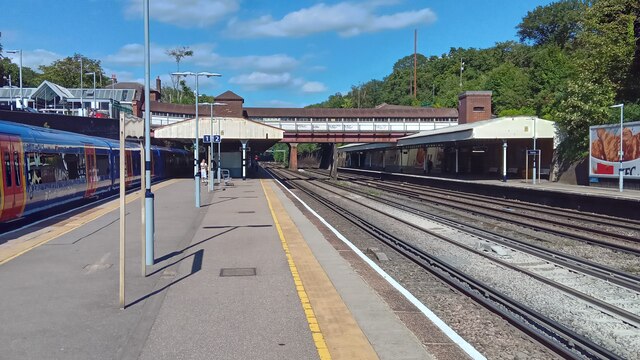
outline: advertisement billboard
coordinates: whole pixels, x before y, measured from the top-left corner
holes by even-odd
[[[620,151],[620,125],[613,124],[590,127],[590,157],[589,166],[590,176],[595,177],[619,177],[619,168],[622,168],[623,172],[625,178],[640,178],[640,122],[623,123],[622,140],[623,155],[621,167],[619,153]]]

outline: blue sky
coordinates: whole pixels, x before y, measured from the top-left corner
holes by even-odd
[[[182,60],[180,71],[208,71],[222,73],[222,78],[200,79],[200,93],[215,95],[230,90],[245,98],[245,106],[270,107],[300,107],[326,100],[329,95],[348,91],[351,86],[387,76],[397,60],[413,53],[414,29],[418,29],[418,52],[427,56],[444,54],[452,47],[487,48],[500,41],[517,40],[515,27],[526,13],[537,6],[548,4],[551,0],[436,0],[432,1],[400,0],[328,1],[186,0],[150,0],[151,77],[153,88],[158,75],[166,85],[170,84],[170,73],[177,70],[175,60],[164,53],[169,49],[185,45],[194,51],[194,56]],[[0,24],[1,40],[4,50],[23,49],[23,65],[36,69],[40,65],[78,53],[101,61],[107,75],[115,74],[119,81],[144,81],[144,33],[141,0],[24,0],[18,1],[0,0],[3,16]]]

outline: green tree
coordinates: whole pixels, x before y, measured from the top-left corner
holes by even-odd
[[[510,63],[505,63],[492,70],[488,74],[488,78],[484,88],[494,91],[492,100],[493,104],[494,112],[498,113],[508,109],[520,109],[529,105],[531,96],[529,80],[528,74],[523,70]]]
[[[83,85],[85,88],[92,87],[93,77],[89,78],[85,73],[90,72],[96,72],[96,87],[100,89],[102,83],[110,83],[110,78],[104,75],[104,71],[101,66],[101,61],[88,58],[83,55],[77,53],[72,56],[59,60],[54,61],[51,65],[41,65],[39,68],[42,74],[40,79],[49,81],[68,88],[79,88],[81,84],[81,72],[83,75],[84,81]],[[83,69],[80,68],[81,58]]]
[[[536,45],[555,44],[562,48],[569,44],[575,39],[581,28],[581,20],[592,1],[578,0],[561,0],[548,5],[536,7],[533,11],[529,11],[522,21],[516,28],[518,29],[517,34],[523,42],[529,41]]]
[[[188,57],[192,57],[194,53],[190,48],[185,46],[181,46],[173,49],[169,49],[165,52],[167,56],[173,57],[175,61],[177,66],[177,72],[180,72],[180,64],[183,58]],[[182,103],[182,92],[179,90],[184,87],[183,81],[181,79],[179,75],[171,76],[173,87],[176,91],[176,95],[175,100],[176,103]]]

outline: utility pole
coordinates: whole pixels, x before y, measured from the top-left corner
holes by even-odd
[[[415,29],[414,32],[414,92],[413,90],[414,95],[414,99],[417,99],[417,29]]]

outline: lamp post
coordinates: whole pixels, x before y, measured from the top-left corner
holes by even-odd
[[[620,108],[620,139],[619,162],[619,170],[618,168],[619,176],[619,191],[623,193],[623,177],[624,173],[623,164],[623,130],[624,108],[624,104],[617,104],[610,107],[613,108]]]
[[[536,130],[537,118],[534,118],[533,131],[533,148],[534,152],[533,165],[533,169],[532,174],[533,176],[532,183],[536,185],[537,167],[536,159],[537,155],[537,149],[536,145],[537,135]]]
[[[20,99],[19,101],[20,105],[20,109],[24,108],[23,101],[23,91],[22,62],[22,51],[21,49],[19,50],[8,50],[5,52],[12,54],[18,54],[18,52],[20,56],[19,65],[19,71],[20,91]]]
[[[200,76],[212,77],[213,76],[222,76],[218,73],[204,72],[176,72],[171,75],[178,76],[195,76],[195,134],[194,138],[195,142],[194,155],[195,181],[195,207],[198,208],[200,207],[200,172],[198,168],[199,164],[199,129],[198,125],[199,121],[198,106],[198,101],[199,95],[198,84],[199,84],[198,80]]]
[[[213,125],[213,106],[225,106],[227,103],[220,103],[216,102],[210,103],[211,102],[206,102],[201,105],[210,105],[210,130],[211,140],[213,140],[214,128]],[[209,177],[208,190],[209,192],[213,191],[213,182],[214,184],[211,168],[211,162],[209,162]],[[209,160],[213,160],[214,157],[213,152],[213,141],[209,145]],[[220,160],[220,142],[218,142],[218,156]],[[218,120],[218,132],[220,132],[220,123]],[[218,167],[219,169],[219,162]],[[218,179],[219,181],[219,176]]]
[[[96,75],[95,71],[93,72],[86,72],[85,75],[93,75],[93,108],[94,106],[97,110],[96,95]]]
[[[13,110],[13,98],[12,85],[12,81],[10,73],[7,78],[7,76],[2,77],[6,80],[8,80],[9,83],[10,103],[11,110]]]
[[[80,116],[84,116],[84,103],[83,96],[84,92],[83,85],[83,77],[84,73],[83,60],[81,56],[80,58],[80,107]]]

